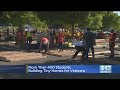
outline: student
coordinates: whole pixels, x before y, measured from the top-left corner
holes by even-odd
[[[27,47],[26,47],[29,52],[31,49],[30,43],[32,42],[32,36],[30,32],[28,31],[26,36],[27,40],[26,41]]]
[[[0,30],[0,37],[2,37],[2,32]]]
[[[20,29],[18,29],[17,36],[17,40],[18,46],[19,48],[23,48],[23,31],[20,27]]]
[[[44,49],[45,51],[45,53],[49,51],[49,42],[48,38],[44,37],[42,37],[40,43],[39,54],[41,50]]]
[[[82,52],[82,60],[84,60],[85,56],[86,51],[85,53],[86,50],[84,46],[83,45],[83,40],[79,41],[78,40],[75,44],[75,47],[76,51],[72,58],[73,59],[76,57],[79,52]]]
[[[41,39],[42,37],[42,32],[37,32],[36,35],[37,47],[38,48],[39,48]]]
[[[108,58],[113,58],[114,57],[114,53],[115,41],[117,36],[113,29],[112,28],[109,40],[109,46],[111,53],[110,57]]]
[[[64,35],[61,30],[58,34],[58,42],[60,51],[63,51],[63,47],[64,39]]]
[[[91,49],[92,53],[92,57],[94,60],[94,49],[95,41],[95,37],[94,33],[91,32],[90,28],[87,28],[87,32],[85,32],[83,36],[83,41],[87,44],[83,46],[87,47],[86,48],[86,61],[88,61],[88,57],[89,49]]]

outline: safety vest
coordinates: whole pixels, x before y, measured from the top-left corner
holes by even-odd
[[[64,42],[64,35],[61,33],[59,33],[58,36],[58,42]]]
[[[111,33],[110,36],[109,42],[115,42],[116,36],[117,38],[116,33]]]
[[[67,36],[67,32],[65,32],[65,36]]]
[[[41,38],[41,43],[45,45],[47,45],[49,40],[46,38]]]
[[[80,36],[80,33],[78,31],[77,36]]]
[[[81,31],[80,36],[80,38],[83,38],[83,33]]]
[[[27,32],[27,36],[25,37],[31,37],[31,33],[29,32]]]

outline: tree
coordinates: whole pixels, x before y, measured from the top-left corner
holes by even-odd
[[[91,12],[89,17],[91,21],[90,26],[91,28],[96,29],[101,29],[102,27],[102,21],[104,14],[103,12],[97,11],[93,11]]]
[[[117,30],[119,30],[120,28],[120,16],[118,16],[118,14],[111,12],[107,12],[103,18],[102,22],[103,20],[103,28],[108,30],[108,28],[109,30],[111,26],[112,27]]]
[[[20,11],[22,12],[16,11],[11,11],[13,12],[9,11],[4,11],[6,12],[1,12],[2,16],[1,14],[2,17],[0,19],[1,21],[6,23],[10,23],[16,26],[23,25],[24,26],[26,24],[31,24],[33,27],[38,28],[43,27],[47,27],[47,26],[46,22],[42,22],[38,17],[38,12],[32,11]]]

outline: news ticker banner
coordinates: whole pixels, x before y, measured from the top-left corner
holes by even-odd
[[[27,65],[26,68],[26,73],[50,73],[48,74],[53,73],[120,73],[120,65]]]
[[[30,65],[1,65],[0,68],[0,73],[33,73],[46,74],[44,73],[48,74],[53,73],[51,74],[56,73],[60,74],[66,73],[70,74],[70,73],[74,74],[73,73],[79,74],[80,73],[97,73],[95,74],[100,73],[120,73],[120,65],[45,65],[31,64],[32,65],[28,64]]]

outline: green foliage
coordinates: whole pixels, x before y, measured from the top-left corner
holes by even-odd
[[[1,13],[3,14],[1,15],[2,17],[0,19],[1,21],[6,23],[10,23],[16,26],[23,25],[24,26],[26,24],[31,24],[33,27],[38,28],[43,27],[47,27],[47,24],[45,22],[41,22],[41,21],[38,17],[38,16],[37,12],[29,11],[11,11],[13,12],[9,11],[8,12],[6,11]]]
[[[111,12],[107,12],[103,18],[102,23],[103,21],[103,28],[108,29],[111,27],[112,27],[117,30],[120,30],[120,16],[118,16],[118,14]]]
[[[120,16],[119,16],[111,11],[43,11],[45,12],[39,11],[2,11],[4,12],[0,12],[0,22],[3,23],[10,23],[16,26],[28,24],[28,23],[32,25],[34,27],[38,29],[47,29],[47,28],[49,25],[60,24],[64,25],[66,29],[71,27],[74,29],[73,27],[80,27],[78,28],[90,27],[96,29],[110,29],[108,28],[112,27],[117,30],[120,30]]]

